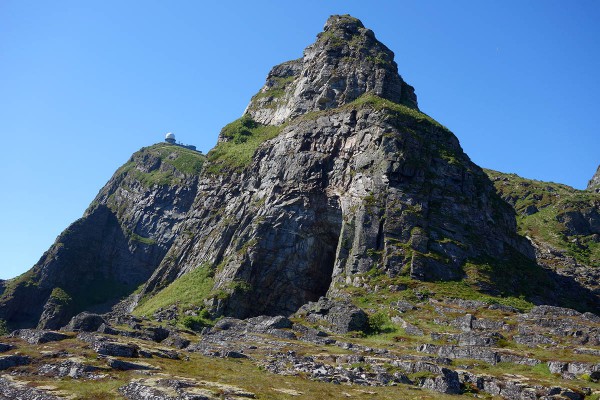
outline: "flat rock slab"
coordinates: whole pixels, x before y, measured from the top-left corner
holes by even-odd
[[[137,345],[131,344],[125,344],[116,342],[104,341],[93,343],[93,347],[96,352],[101,355],[110,356],[126,357],[131,358],[137,356],[139,348]]]
[[[28,356],[14,355],[8,355],[6,356],[0,356],[0,370],[3,370],[17,366],[28,365],[31,361]]]
[[[158,370],[159,368],[147,363],[143,362],[131,362],[112,358],[108,358],[107,361],[108,366],[112,368],[112,369],[124,371],[131,370]]]
[[[87,379],[95,379],[103,377],[104,375],[98,373],[106,370],[102,368],[85,364],[85,359],[72,358],[55,364],[44,364],[38,369],[38,373],[42,375],[62,378],[67,376],[74,379],[86,378]]]
[[[14,348],[14,346],[8,344],[2,343],[0,343],[0,353],[5,352]]]
[[[70,336],[62,333],[48,330],[28,329],[21,329],[13,332],[11,334],[12,337],[17,337],[31,344],[39,344],[51,342],[64,340],[70,338]]]

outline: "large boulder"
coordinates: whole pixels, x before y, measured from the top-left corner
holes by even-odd
[[[335,301],[322,297],[316,302],[310,302],[299,309],[297,315],[305,317],[307,321],[322,325],[324,328],[336,333],[346,333],[350,331],[365,331],[368,327],[368,316],[363,310],[346,301]]]
[[[85,312],[82,312],[72,318],[68,324],[62,329],[68,331],[74,331],[93,332],[98,330],[101,325],[106,323],[103,317],[97,314]]]

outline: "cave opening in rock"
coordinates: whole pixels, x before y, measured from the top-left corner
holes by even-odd
[[[337,249],[342,226],[342,215],[340,206],[337,198],[328,198],[326,212],[320,214],[315,224],[316,238],[313,244],[312,255],[313,258],[307,273],[310,277],[310,286],[306,292],[303,300],[303,304],[309,301],[316,301],[321,297],[326,295],[331,285],[333,272],[336,259]]]

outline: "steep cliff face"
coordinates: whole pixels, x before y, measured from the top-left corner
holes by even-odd
[[[32,269],[23,275],[6,283],[6,288],[0,299],[0,319],[6,319],[12,327],[39,325],[45,328],[57,328],[65,324],[73,314],[83,310],[106,310],[124,296],[129,294],[148,279],[167,251],[174,239],[178,224],[189,209],[195,196],[197,177],[200,171],[204,156],[175,146],[161,144],[146,148],[134,154],[127,164],[121,167],[99,193],[82,218],[68,227]]]
[[[142,292],[147,299],[182,275],[198,269],[206,269],[215,286],[206,296],[208,304],[215,313],[244,317],[262,314],[291,314],[302,305],[321,296],[346,297],[352,287],[359,286],[370,273],[382,273],[390,277],[406,276],[419,280],[451,280],[466,277],[465,263],[493,259],[529,264],[534,254],[527,242],[516,234],[514,211],[498,197],[486,174],[469,160],[452,133],[417,109],[415,91],[399,77],[392,53],[355,19],[346,16],[331,16],[315,43],[307,48],[302,59],[281,64],[272,70],[263,89],[251,101],[244,116],[222,130],[218,145],[210,153],[195,201],[184,229],[195,233],[194,238],[179,237]]]

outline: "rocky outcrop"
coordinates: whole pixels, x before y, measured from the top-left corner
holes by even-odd
[[[17,366],[27,365],[32,361],[28,356],[14,355],[6,355],[4,356],[0,356],[0,370],[3,370]]]
[[[589,181],[587,186],[587,190],[592,190],[598,192],[600,192],[600,165],[593,177]]]
[[[52,395],[41,389],[31,387],[22,382],[15,381],[9,377],[2,376],[4,377],[0,377],[0,399],[24,399],[47,400],[60,400],[65,398]]]
[[[101,316],[93,313],[83,312],[73,317],[71,320],[63,329],[67,331],[74,331],[93,332],[98,330],[102,324],[106,324],[106,320]]]
[[[393,52],[375,38],[374,34],[370,29],[366,29],[359,20],[347,15],[337,15],[329,18],[315,43],[306,48],[301,59],[287,62],[274,67],[267,76],[266,84],[251,101],[245,112],[257,122],[267,125],[279,125],[288,120],[312,111],[331,109],[352,102],[365,93],[369,93],[417,109],[417,100],[413,88],[402,80],[399,75]]]
[[[301,316],[311,323],[319,324],[325,329],[340,333],[347,333],[351,331],[364,331],[368,330],[368,316],[364,311],[349,302],[339,301],[332,301],[323,297],[316,302],[310,302],[299,309],[297,315]]]
[[[71,225],[57,238],[54,244],[31,270],[10,282],[10,288],[0,296],[0,318],[5,320],[13,327],[38,325],[39,328],[57,329],[66,324],[73,315],[84,310],[95,310],[106,311],[119,300],[149,278],[164,256],[175,238],[180,223],[189,209],[195,196],[197,179],[204,157],[198,153],[175,146],[160,144],[136,152],[127,163],[119,169],[97,196],[82,218]]]
[[[27,329],[21,329],[13,332],[10,336],[20,338],[26,341],[31,344],[41,344],[55,341],[59,341],[67,339],[71,337],[66,334],[47,330]]]

